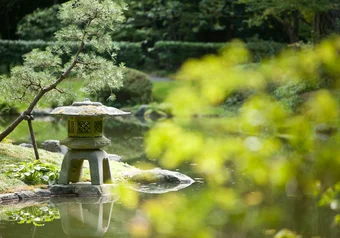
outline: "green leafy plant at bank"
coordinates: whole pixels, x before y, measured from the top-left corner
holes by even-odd
[[[53,206],[34,206],[30,207],[26,207],[22,209],[11,211],[7,211],[6,214],[9,218],[10,221],[15,221],[19,224],[33,224],[33,225],[38,227],[46,225],[44,224],[50,222],[51,222],[57,219],[60,219],[60,216],[59,209]]]
[[[27,163],[11,164],[7,166],[7,170],[6,174],[11,177],[16,178],[21,180],[25,183],[29,185],[49,184],[48,185],[54,184],[57,182],[59,175],[59,167],[55,165],[48,163],[40,163],[42,162],[36,160],[32,163]]]

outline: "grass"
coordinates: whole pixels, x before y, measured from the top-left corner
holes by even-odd
[[[153,101],[156,102],[160,103],[164,101],[165,99],[173,89],[175,89],[179,84],[179,82],[175,81],[155,81],[153,82],[152,95]]]
[[[34,151],[30,148],[22,147],[8,143],[0,143],[0,159],[1,163],[0,174],[0,193],[6,193],[19,191],[26,190],[31,190],[36,187],[30,186],[18,179],[9,177],[5,174],[7,170],[7,166],[11,164],[17,164],[21,162],[25,162],[26,163],[35,161]],[[110,161],[110,165],[112,177],[115,182],[122,182],[126,180],[124,173],[125,172],[138,169],[134,167],[124,163],[114,161]],[[63,156],[62,154],[49,152],[41,149],[39,149],[39,154],[41,162],[46,163],[50,163],[56,165],[60,167],[62,162]],[[85,180],[89,180],[89,172],[88,163],[84,163],[83,178]],[[36,186],[40,187],[43,185],[38,185]]]

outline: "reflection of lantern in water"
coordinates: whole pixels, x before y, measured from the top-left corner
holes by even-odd
[[[64,233],[70,236],[85,237],[100,237],[104,235],[108,229],[110,223],[112,210],[113,206],[113,201],[103,201],[103,197],[98,198],[92,198],[85,201],[65,202],[58,205],[60,212],[60,217]]]
[[[50,114],[55,115],[68,116],[68,137],[60,142],[70,148],[70,149],[64,157],[60,173],[59,184],[67,184],[70,182],[79,182],[81,177],[83,161],[88,160],[90,165],[91,183],[96,185],[100,185],[104,183],[110,183],[112,182],[108,157],[105,151],[99,149],[111,143],[103,134],[103,120],[105,116],[119,116],[129,114],[129,112],[125,112],[112,107],[107,107],[98,102],[92,102],[88,99],[86,99],[82,102],[76,102],[71,105],[73,106],[66,106],[55,108]]]

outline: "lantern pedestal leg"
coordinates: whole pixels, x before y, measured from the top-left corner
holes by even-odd
[[[91,184],[96,185],[100,185],[106,183],[112,183],[112,181],[108,156],[105,151],[98,149],[94,150],[69,150],[65,155],[62,164],[59,180],[58,184],[69,184],[69,182],[75,183],[80,181],[82,173],[82,166],[84,160],[88,160],[90,166]]]
[[[57,204],[60,211],[60,216],[62,228],[65,234],[72,237],[82,237],[80,236],[89,237],[102,237],[106,233],[108,229],[110,224],[112,211],[113,207],[113,201],[104,201],[100,199],[94,203],[92,200],[88,201],[84,201],[78,200],[75,203],[74,200],[64,203]],[[92,203],[88,203],[91,201]]]
[[[110,168],[109,160],[108,158],[104,158],[103,161],[103,182],[106,184],[112,184],[112,180]]]

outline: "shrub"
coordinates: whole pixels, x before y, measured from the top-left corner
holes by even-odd
[[[120,90],[111,92],[110,90],[105,88],[100,91],[97,95],[97,99],[107,105],[118,107],[127,105],[146,104],[151,102],[152,96],[151,98],[152,90],[152,83],[149,77],[145,74],[137,70],[131,69],[126,67],[123,71],[124,76],[123,81],[123,86]],[[114,101],[107,100],[112,94],[116,95]]]
[[[204,55],[209,54],[214,54],[226,44],[222,43],[202,43],[186,42],[164,41],[158,41],[154,46],[154,56],[157,61],[158,68],[169,70],[173,70],[179,68],[187,59],[192,58],[198,58]]]
[[[229,44],[227,43],[214,43],[192,42],[159,41],[154,45],[153,52],[154,50],[153,56],[156,60],[158,70],[159,69],[164,69],[172,71],[178,69],[187,59],[192,58],[199,58],[207,54],[215,54],[223,48]],[[284,48],[284,44],[279,43],[270,41],[258,41],[254,42],[250,42],[246,43],[247,48],[251,51],[254,56],[254,61],[259,61],[265,57],[269,57],[275,55],[279,52]]]
[[[26,41],[20,40],[16,41],[8,40],[0,40],[0,65],[10,65],[21,64],[23,61],[23,56],[27,53],[31,51],[36,48],[44,49],[48,46],[55,44],[55,42],[50,42],[41,40],[33,41]],[[120,63],[124,62],[127,67],[136,68],[142,67],[145,56],[144,57],[141,48],[141,43],[119,42],[112,42],[120,49],[117,54],[117,62]],[[77,45],[74,45],[75,50]],[[84,51],[90,50],[89,48]],[[102,56],[108,56],[108,54]],[[62,60],[68,60],[67,58]]]
[[[23,61],[23,55],[31,51],[35,48],[43,49],[47,47],[52,42],[41,41],[43,40],[31,41],[24,41],[20,40],[16,41],[6,40],[0,40],[0,64],[4,64],[8,65],[15,64],[21,64]]]
[[[141,69],[144,63],[145,57],[143,54],[141,47],[141,43],[127,42],[116,42],[116,43],[119,48],[119,50],[117,56],[117,62],[119,63],[123,62],[127,67]]]
[[[207,54],[214,54],[224,47],[228,45],[228,43],[214,43],[192,42],[159,41],[158,40],[152,48],[142,49],[142,42],[113,42],[120,49],[117,53],[117,62],[119,63],[123,62],[127,67],[139,69],[175,71],[187,60],[190,58],[199,58]],[[18,41],[0,40],[0,65],[8,65],[19,64],[23,62],[23,55],[35,48],[43,49],[50,45],[56,44],[54,42],[38,41]],[[256,41],[246,43],[249,50],[253,53],[255,61],[259,61],[263,58],[275,55],[284,47],[284,44],[268,41]],[[89,48],[84,50],[91,50]]]
[[[283,49],[285,45],[281,43],[271,41],[257,40],[258,41],[247,42],[246,45],[249,51],[252,53],[254,61],[257,62],[261,61],[264,58],[266,58],[274,56],[278,54]]]

